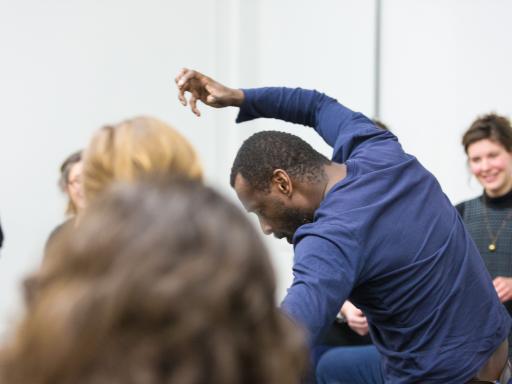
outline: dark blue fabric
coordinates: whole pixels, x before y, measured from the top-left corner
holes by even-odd
[[[239,122],[260,117],[276,118],[313,127],[333,149],[333,160],[347,165],[347,176],[329,191],[315,214],[315,221],[299,228],[294,237],[294,280],[282,305],[283,309],[308,329],[313,343],[317,341],[323,329],[332,322],[342,303],[347,299],[363,310],[369,320],[372,337],[381,355],[386,383],[464,383],[472,377],[509,333],[511,321],[498,299],[489,275],[457,212],[443,193],[436,179],[412,156],[405,153],[393,134],[375,127],[369,119],[346,108],[330,97],[315,91],[281,88],[244,89],[245,99],[237,118]]]
[[[381,367],[380,356],[376,348],[372,344],[367,346],[338,347],[330,349],[323,353],[318,362],[316,372],[317,384],[380,384],[384,383]]]

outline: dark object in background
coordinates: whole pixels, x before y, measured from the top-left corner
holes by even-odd
[[[0,249],[2,246],[4,237],[1,225],[0,223]]]

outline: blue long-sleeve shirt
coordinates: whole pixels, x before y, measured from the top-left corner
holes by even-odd
[[[294,236],[294,280],[282,304],[283,309],[309,330],[313,341],[317,340],[323,329],[330,324],[344,301],[349,299],[364,312],[368,319],[373,340],[383,357],[386,383],[463,383],[472,378],[510,331],[511,319],[500,304],[490,278],[475,246],[456,211],[442,191],[436,179],[412,156],[405,153],[393,134],[377,128],[365,116],[350,110],[324,94],[300,89],[274,88],[244,90],[245,98],[238,117],[239,122],[261,117],[275,118],[313,127],[333,149],[332,161],[347,165],[347,176],[330,190],[315,213],[314,222],[300,227]]]

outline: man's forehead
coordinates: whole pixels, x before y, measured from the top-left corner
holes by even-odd
[[[234,187],[237,192],[240,191],[241,191],[245,192],[250,191],[251,188],[250,185],[246,179],[239,173],[238,173],[235,178]]]
[[[253,194],[252,188],[245,178],[239,173],[235,176],[234,188],[237,195],[239,199],[246,208],[247,209]]]
[[[261,198],[261,193],[253,188],[249,183],[241,174],[237,174],[234,184],[234,188],[237,195],[239,199],[247,210],[250,211],[254,210],[259,203]]]

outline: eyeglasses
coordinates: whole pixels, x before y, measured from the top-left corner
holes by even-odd
[[[77,187],[81,185],[82,181],[80,177],[78,177],[68,181],[67,184],[70,186]]]

